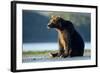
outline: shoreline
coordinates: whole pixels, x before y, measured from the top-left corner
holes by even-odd
[[[24,56],[22,57],[26,56],[31,55],[29,56],[34,55],[46,55],[51,52],[57,52],[59,50],[51,51],[52,50],[46,51],[47,50],[43,51],[26,51],[28,52],[24,51],[23,51],[22,55]],[[85,49],[84,52],[84,56],[90,56],[91,54],[91,50],[89,49]]]
[[[91,50],[88,49],[84,51],[84,56],[80,57],[68,57],[64,58],[56,57],[54,58],[50,57],[48,53],[53,52],[57,52],[57,50],[55,51],[38,51],[28,52],[24,52],[22,56],[22,62],[25,63],[39,62],[50,62],[63,61],[67,61],[80,60],[87,60],[91,59]]]

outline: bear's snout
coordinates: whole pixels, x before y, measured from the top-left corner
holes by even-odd
[[[51,27],[50,23],[49,25],[48,23],[47,28],[50,29]]]
[[[53,28],[55,26],[52,24],[48,24],[48,28]]]
[[[51,27],[50,23],[49,25],[48,23],[48,27]]]

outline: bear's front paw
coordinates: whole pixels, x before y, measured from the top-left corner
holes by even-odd
[[[49,53],[49,56],[52,57],[56,57],[58,55],[55,53]]]
[[[58,53],[49,53],[49,56],[52,57],[57,57],[58,55]]]
[[[59,57],[64,58],[65,58],[69,56],[68,54],[63,54]]]

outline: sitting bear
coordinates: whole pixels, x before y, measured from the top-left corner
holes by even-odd
[[[58,39],[59,47],[59,51],[55,53],[50,53],[50,56],[55,57],[63,57],[64,58],[70,56],[70,57],[83,56],[84,52],[84,42],[81,36],[80,35],[75,29],[72,22],[65,20],[59,16],[51,16],[51,18],[48,24],[48,28],[55,28],[58,33]]]

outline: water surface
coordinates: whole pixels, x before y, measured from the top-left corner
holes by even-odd
[[[23,51],[39,51],[52,50],[58,50],[58,44],[56,43],[24,43],[23,46]],[[85,49],[91,49],[91,44],[87,42],[85,44]]]

